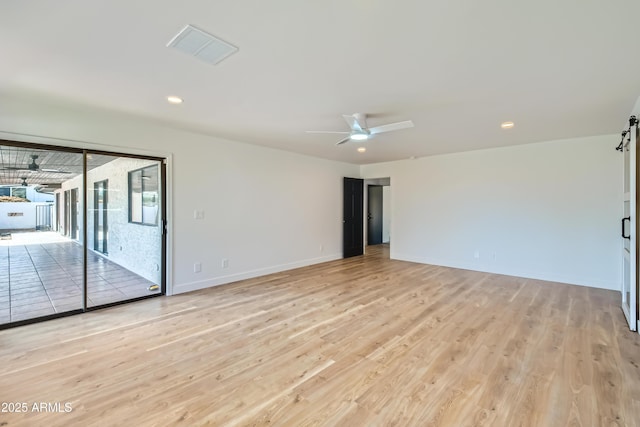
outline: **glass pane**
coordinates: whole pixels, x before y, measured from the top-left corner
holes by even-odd
[[[158,166],[154,166],[143,169],[142,174],[142,184],[143,188],[142,199],[142,221],[144,224],[155,225],[157,224],[159,203],[158,202],[159,197],[158,174]]]
[[[130,204],[129,206],[131,222],[142,222],[142,171],[135,171],[130,173],[130,183],[129,187],[130,197]]]
[[[160,293],[161,289],[162,238],[161,229],[157,220],[160,204],[158,170],[160,162],[99,154],[91,154],[87,169],[87,186],[95,190],[93,196],[88,198],[89,203],[88,220],[88,241],[93,243],[88,254],[87,276],[88,306],[97,306]]]
[[[82,254],[81,241],[73,241],[81,235],[82,215],[81,203],[82,185],[82,154],[58,151],[0,145],[0,185],[5,196],[8,187],[12,196],[22,198],[28,201],[4,203],[0,200],[0,323],[15,322],[81,309],[83,305]],[[67,211],[60,205],[61,201],[69,204]],[[68,199],[56,195],[67,191]],[[70,212],[71,206],[75,206],[74,213]],[[58,224],[65,224],[58,231]]]
[[[630,190],[630,154],[629,150],[626,146],[623,150],[624,156],[624,179],[623,192],[627,194]],[[625,142],[626,144],[626,140],[625,138]]]
[[[27,199],[27,194],[26,187],[15,187],[11,189],[11,194],[13,197],[17,197],[25,199]]]

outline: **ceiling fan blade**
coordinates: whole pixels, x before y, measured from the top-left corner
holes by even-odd
[[[52,189],[58,189],[62,187],[62,184],[60,183],[43,183],[41,184],[36,184],[38,185],[45,188]]]
[[[362,130],[367,130],[368,128],[366,121],[366,114],[362,113],[354,113],[353,116],[355,120],[358,124]]]
[[[351,129],[356,132],[363,132],[363,128],[357,118],[358,114],[353,114],[355,115],[343,115],[344,120],[345,120]]]
[[[28,170],[27,168],[15,167],[14,167],[6,166],[8,167],[4,167],[0,168],[0,170]]]
[[[345,143],[350,140],[350,136],[348,137],[347,137],[336,143],[336,146]]]
[[[317,134],[350,134],[350,132],[342,131],[306,131],[306,133]]]
[[[378,126],[368,130],[372,134],[377,134],[392,131],[414,127],[413,121],[409,120],[410,121],[405,121]]]
[[[52,173],[69,174],[73,173],[71,172],[63,171],[55,169],[40,169],[41,172]]]

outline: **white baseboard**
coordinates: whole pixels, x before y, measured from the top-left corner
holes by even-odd
[[[335,260],[342,258],[342,254],[333,254],[327,256],[303,260],[290,263],[273,266],[222,276],[215,277],[193,282],[178,284],[173,285],[173,295],[212,287],[275,273]]]
[[[590,277],[567,276],[543,271],[527,271],[516,269],[489,266],[481,264],[440,259],[434,259],[427,257],[419,257],[402,254],[392,253],[392,259],[448,267],[511,276],[553,282],[582,286],[619,291],[620,285],[608,281]]]

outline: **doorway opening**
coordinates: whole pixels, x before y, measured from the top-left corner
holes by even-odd
[[[366,200],[365,204],[366,208],[366,212],[365,231],[364,235],[366,239],[365,246],[370,249],[377,246],[389,257],[391,241],[391,181],[389,177],[384,178],[368,179],[365,180],[366,191],[365,194]]]

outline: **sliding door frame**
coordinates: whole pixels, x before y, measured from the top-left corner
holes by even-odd
[[[0,325],[0,330],[44,321],[92,311],[165,295],[167,294],[168,259],[167,254],[168,227],[167,212],[168,199],[167,184],[167,158],[157,156],[136,154],[96,149],[68,147],[58,145],[0,139],[0,145],[39,150],[46,150],[82,154],[83,158],[83,187],[82,192],[83,212],[83,230],[82,234],[83,254],[83,303],[82,308],[8,323]],[[95,306],[88,306],[87,272],[88,250],[88,202],[87,175],[87,157],[90,154],[102,155],[156,161],[160,164],[161,207],[160,211],[161,243],[161,288],[159,293],[152,294]],[[65,229],[69,229],[69,236],[72,232],[70,228],[71,224],[67,224],[67,217],[71,210],[65,213]],[[63,196],[59,198],[64,200],[65,204],[67,200],[66,192],[62,192]]]

